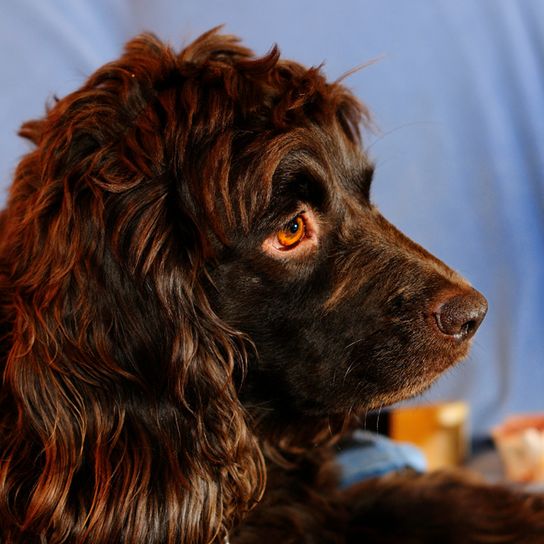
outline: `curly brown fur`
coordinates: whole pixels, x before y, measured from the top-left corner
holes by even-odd
[[[4,544],[211,543],[230,537],[231,542],[347,542],[359,533],[369,541],[382,542],[375,520],[386,521],[390,482],[339,491],[330,445],[353,426],[361,412],[418,393],[468,352],[470,338],[482,316],[471,318],[453,335],[451,307],[439,321],[436,308],[445,301],[469,298],[483,308],[482,297],[442,263],[402,235],[381,216],[368,198],[373,165],[361,149],[359,125],[370,120],[366,109],[339,83],[328,83],[318,70],[280,59],[277,49],[258,59],[234,38],[213,31],[205,34],[178,54],[149,34],[131,41],[120,59],[101,68],[79,90],[52,105],[44,119],[25,124],[20,132],[37,146],[20,163],[0,225],[0,351],[3,382],[0,397],[0,541]],[[523,522],[542,529],[542,506],[501,490],[500,499],[468,483],[487,510],[508,505],[516,529]],[[446,510],[430,534],[451,534],[450,504],[461,496],[437,487]],[[398,487],[410,500],[410,522],[418,526],[419,505],[426,509],[433,495],[423,496],[404,483]],[[278,232],[294,237],[296,219],[305,236],[291,247],[278,246]],[[507,543],[508,523],[488,522],[488,533]],[[391,541],[386,526],[383,541]]]

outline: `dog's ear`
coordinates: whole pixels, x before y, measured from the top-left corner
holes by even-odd
[[[0,403],[0,516],[6,541],[20,541],[20,534],[66,542],[210,542],[249,508],[262,492],[264,477],[263,458],[237,396],[232,374],[242,369],[245,357],[244,341],[212,312],[204,289],[207,236],[183,183],[170,169],[173,147],[182,155],[188,138],[184,127],[175,125],[188,116],[165,106],[158,91],[176,73],[177,57],[153,37],[145,36],[130,43],[124,57],[95,73],[81,89],[54,105],[44,120],[27,126],[22,132],[38,145],[20,164],[3,220],[0,252],[2,343],[4,382]],[[187,97],[173,95],[172,101],[181,109]]]

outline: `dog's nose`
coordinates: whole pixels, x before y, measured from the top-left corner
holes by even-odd
[[[439,302],[437,308],[434,312],[434,316],[439,329],[444,334],[453,337],[458,340],[468,340],[474,335],[484,318],[488,309],[488,305],[485,297],[472,288],[469,292],[462,294],[457,294]]]

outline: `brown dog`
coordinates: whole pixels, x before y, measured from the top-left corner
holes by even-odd
[[[361,149],[359,126],[369,113],[340,83],[327,83],[319,71],[281,60],[276,49],[257,59],[234,38],[211,31],[177,54],[148,34],[129,43],[122,58],[98,70],[81,89],[54,104],[44,119],[26,124],[20,132],[37,146],[19,165],[7,208],[1,216],[0,275],[1,288],[0,521],[2,544],[133,544],[416,542],[544,542],[544,501],[451,476],[399,476],[361,484],[340,492],[329,446],[356,425],[358,413],[422,392],[443,371],[467,354],[470,340],[487,311],[485,299],[445,265],[397,231],[379,213],[368,198],[373,166]]]

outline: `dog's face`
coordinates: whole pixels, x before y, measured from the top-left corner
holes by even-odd
[[[266,209],[251,226],[248,233],[234,233],[232,244],[222,253],[219,266],[211,273],[217,290],[216,301],[217,311],[228,323],[247,334],[257,349],[244,386],[245,398],[252,403],[270,403],[276,411],[316,415],[340,414],[382,406],[418,393],[425,389],[446,369],[466,355],[471,338],[486,312],[486,300],[449,268],[401,233],[383,218],[369,199],[373,168],[368,158],[346,135],[338,124],[325,126],[309,125],[296,136],[305,144],[281,158],[273,178],[273,195]]]

